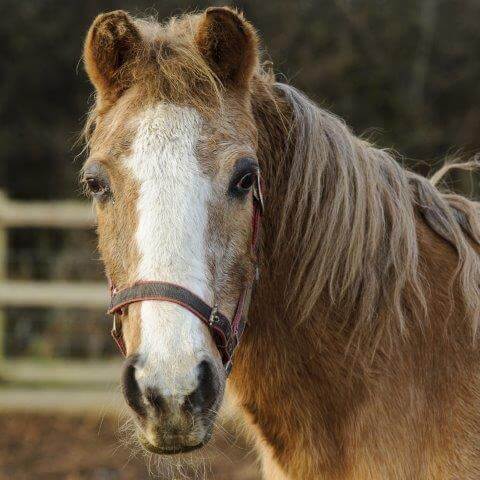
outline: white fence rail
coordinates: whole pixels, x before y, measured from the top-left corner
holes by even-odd
[[[92,206],[85,202],[73,201],[57,201],[47,202],[11,200],[0,190],[0,358],[4,357],[5,337],[5,317],[1,309],[5,307],[43,307],[102,308],[106,306],[108,301],[108,293],[105,283],[85,282],[52,282],[12,281],[7,278],[8,239],[8,230],[12,228],[50,228],[83,229],[92,228],[95,221]]]
[[[1,228],[29,227],[52,228],[91,228],[95,220],[92,206],[86,202],[72,201],[55,201],[47,202],[10,200],[4,193],[0,191],[0,222]]]
[[[7,307],[50,307],[63,308],[67,307],[76,308],[105,308],[108,304],[108,299],[106,283],[57,282],[44,282],[10,281],[0,282],[0,306]]]

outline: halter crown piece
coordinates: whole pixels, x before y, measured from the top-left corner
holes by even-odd
[[[262,214],[264,210],[263,190],[263,182],[258,171],[253,189],[253,204],[251,248],[255,259],[255,276],[244,288],[240,296],[233,316],[231,321],[217,309],[217,305],[211,307],[200,298],[189,290],[179,285],[158,281],[141,281],[122,289],[117,290],[111,281],[110,285],[111,301],[107,313],[113,316],[113,326],[111,333],[121,353],[126,357],[126,348],[122,332],[122,324],[120,318],[124,313],[124,309],[130,304],[149,300],[170,302],[181,306],[197,316],[208,328],[221,355],[227,375],[231,372],[233,354],[240,341],[247,321],[244,312],[245,306],[249,303],[253,285],[258,275],[258,241]]]

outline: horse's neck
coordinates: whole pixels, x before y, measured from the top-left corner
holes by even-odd
[[[272,179],[283,175],[281,168],[287,170],[290,161],[286,139],[292,120],[288,104],[278,97],[276,106],[268,100],[254,105],[259,128],[260,140],[259,158],[266,183],[266,209],[262,224],[262,248],[260,280],[256,286],[249,313],[249,323],[235,358],[236,366],[232,372],[231,383],[240,403],[253,423],[259,426],[261,435],[276,452],[289,448],[283,443],[288,434],[293,439],[291,421],[303,424],[302,414],[309,416],[318,404],[318,398],[322,398],[325,405],[324,411],[330,410],[336,413],[349,410],[347,403],[355,396],[346,394],[353,384],[348,377],[348,373],[338,371],[342,368],[343,350],[337,348],[336,343],[327,339],[331,334],[318,319],[325,315],[327,305],[320,301],[312,314],[311,319],[299,325],[292,313],[292,305],[287,303],[284,293],[289,290],[289,274],[295,250],[295,244],[279,250],[275,246],[276,233],[280,227],[278,213],[284,193],[279,183]],[[331,449],[331,435],[325,432],[325,439],[320,439],[330,459],[334,459],[336,455]],[[341,391],[341,382],[345,382],[345,396],[335,399],[331,393]],[[327,359],[335,369],[321,362],[321,358]],[[302,385],[302,381],[308,381],[310,388]]]

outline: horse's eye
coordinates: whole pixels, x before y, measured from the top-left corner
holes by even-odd
[[[249,191],[252,187],[254,183],[255,178],[253,172],[250,172],[242,176],[242,178],[238,181],[236,186],[238,190],[245,192]]]
[[[231,198],[245,199],[255,183],[258,170],[258,163],[253,158],[245,157],[238,160],[233,170],[233,172],[228,189],[228,193]]]
[[[95,196],[101,196],[107,193],[108,192],[108,188],[99,178],[93,177],[86,177],[85,179],[85,183],[90,193]]]

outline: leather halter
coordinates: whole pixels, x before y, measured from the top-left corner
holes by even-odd
[[[122,332],[122,325],[118,317],[124,315],[124,310],[129,304],[149,300],[170,302],[181,306],[197,316],[208,328],[222,357],[222,361],[228,375],[231,371],[233,354],[240,341],[247,321],[244,312],[245,306],[249,303],[254,281],[258,276],[258,242],[261,220],[264,208],[262,179],[258,171],[252,191],[253,195],[252,235],[251,245],[252,253],[255,259],[255,276],[244,288],[240,296],[233,316],[231,321],[219,311],[217,305],[211,307],[200,298],[189,290],[179,285],[160,281],[141,281],[119,290],[110,282],[111,301],[107,313],[113,315],[113,326],[111,333],[121,353],[126,357],[126,348]]]

